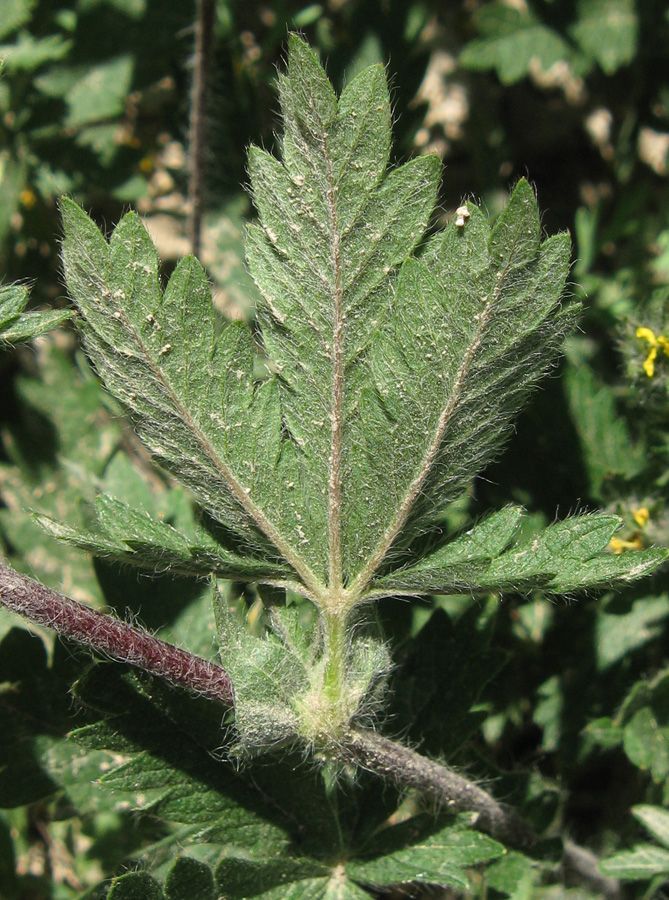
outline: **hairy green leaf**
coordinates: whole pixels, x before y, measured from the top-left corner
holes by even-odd
[[[487,836],[459,825],[445,827],[424,840],[369,861],[350,863],[347,868],[348,872],[359,881],[378,884],[414,881],[454,885],[467,888],[468,880],[464,870],[468,867],[500,857],[506,852],[503,846]]]
[[[262,347],[273,375],[253,383],[253,340],[243,324],[225,325],[218,336],[204,274],[195,260],[183,260],[162,292],[155,250],[135,215],[125,216],[108,243],[75,205],[64,203],[66,278],[81,312],[86,345],[107,386],[132,410],[142,439],[195,493],[204,508],[254,550],[246,570],[238,554],[188,544],[175,530],[102,498],[98,504],[103,539],[61,532],[82,546],[146,564],[239,577],[293,576],[321,607],[354,606],[368,591],[445,592],[546,586],[556,592],[630,579],[651,570],[663,557],[659,550],[616,558],[599,553],[616,524],[609,517],[580,517],[551,527],[527,548],[503,552],[513,536],[520,512],[505,510],[473,532],[412,566],[404,565],[405,548],[435,520],[497,449],[525,394],[552,359],[577,310],[560,304],[569,261],[569,240],[563,234],[542,243],[536,201],[529,185],[521,180],[492,231],[477,208],[469,203],[466,216],[429,240],[418,258],[410,257],[428,222],[437,187],[438,165],[434,157],[415,160],[387,173],[391,119],[384,73],[379,66],[364,70],[337,99],[314,53],[298,37],[292,37],[287,74],[279,77],[284,126],[281,162],[258,148],[251,149],[249,167],[260,222],[248,228],[247,259],[263,298],[258,311]]]
[[[552,525],[527,544],[513,545],[522,512],[514,507],[499,511],[450,544],[440,537],[447,509],[498,451],[526,395],[554,360],[576,319],[579,304],[561,302],[569,267],[570,241],[565,233],[543,240],[537,203],[529,182],[520,179],[492,228],[474,203],[467,203],[446,229],[425,238],[438,190],[439,158],[427,155],[390,169],[390,103],[382,66],[362,70],[337,97],[315,53],[297,36],[290,37],[287,73],[278,76],[283,122],[279,159],[255,146],[249,152],[249,171],[258,220],[247,229],[246,258],[257,289],[256,328],[216,321],[204,270],[193,257],[180,262],[163,290],[155,249],[136,214],[125,215],[107,242],[93,222],[72,202],[64,201],[64,267],[68,288],[78,308],[85,346],[108,389],[129,410],[140,437],[156,458],[193,492],[213,527],[164,521],[112,491],[97,498],[97,532],[41,520],[52,532],[84,549],[161,571],[263,581],[313,600],[321,618],[304,629],[294,611],[272,613],[267,632],[257,638],[225,603],[216,602],[221,654],[237,685],[236,722],[246,748],[295,739],[335,746],[343,723],[377,703],[389,658],[376,638],[352,634],[353,610],[370,598],[398,594],[509,591],[540,587],[555,593],[628,581],[654,569],[667,553],[651,550],[617,556],[604,550],[619,521],[610,515],[583,515]],[[302,629],[308,646],[294,636]]]
[[[276,374],[254,386],[251,371],[253,345],[244,325],[227,325],[217,338],[204,275],[193,259],[180,263],[164,293],[160,289],[156,254],[137,217],[126,216],[107,244],[92,223],[71,203],[64,203],[66,278],[82,314],[86,346],[109,388],[132,410],[144,442],[193,490],[205,508],[228,527],[289,562],[309,593],[322,603],[349,584],[353,599],[360,596],[389,553],[425,528],[494,452],[526,391],[546,367],[574,318],[574,308],[562,309],[559,300],[568,268],[569,241],[563,235],[541,244],[536,200],[528,184],[521,181],[492,232],[473,205],[467,222],[431,239],[419,259],[409,259],[426,226],[436,194],[439,162],[433,157],[414,160],[386,174],[391,136],[388,96],[383,69],[374,66],[360,74],[337,100],[313,52],[299,38],[292,38],[288,74],[279,79],[285,127],[282,162],[255,148],[248,163],[260,222],[248,230],[248,261],[264,300],[258,313],[264,348]]]
[[[214,539],[203,529],[199,529],[195,541],[173,527],[106,494],[100,494],[96,501],[100,533],[84,532],[55,521],[46,516],[37,515],[35,519],[46,530],[60,540],[100,556],[154,570],[186,575],[205,575],[214,574],[219,577],[239,580],[270,581],[282,578],[291,571],[284,565],[241,555],[227,549]]]
[[[564,593],[589,587],[594,588],[632,580],[655,569],[668,555],[663,549],[641,551],[617,555],[606,549],[613,534],[620,527],[621,521],[618,517],[595,513],[571,518],[548,527],[529,542],[499,554],[499,549],[509,543],[516,529],[520,511],[510,509],[493,515],[467,534],[427,556],[416,565],[377,579],[372,583],[383,591],[402,593],[432,593],[485,592],[493,590],[524,591],[539,587],[550,593]],[[490,531],[501,543],[497,546],[486,540]]]
[[[147,873],[143,872],[131,872],[115,879],[108,895],[108,900],[165,900],[165,896],[158,882]]]
[[[73,316],[72,310],[24,311],[29,299],[29,289],[23,285],[0,286],[0,345],[17,343],[30,340],[62,324]]]
[[[209,867],[197,860],[187,857],[178,857],[167,876],[165,884],[165,893],[168,900],[214,900],[215,892],[214,877]]]

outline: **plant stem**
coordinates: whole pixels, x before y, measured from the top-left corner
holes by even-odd
[[[527,848],[537,842],[539,837],[528,823],[477,785],[445,766],[428,759],[406,747],[372,732],[350,727],[339,750],[345,759],[384,778],[391,778],[399,785],[417,789],[452,811],[471,811],[477,814],[474,827],[489,834],[509,847]],[[601,874],[598,870],[598,859],[591,851],[570,841],[565,841],[561,866],[563,874],[571,872],[609,900],[620,900],[622,892],[619,880]]]
[[[619,900],[622,896],[621,884],[618,879],[603,875],[598,870],[598,858],[588,849],[580,846],[571,841],[565,841],[561,867],[565,874],[573,873],[589,884],[591,888],[604,896],[608,900]]]
[[[520,847],[532,845],[538,838],[531,827],[514,812],[501,804],[480,787],[447,767],[424,757],[409,748],[374,733],[350,727],[345,737],[344,752],[350,761],[386,778],[392,778],[396,783],[420,790],[453,811],[473,811],[478,815],[474,826],[508,845]]]
[[[190,209],[188,223],[188,235],[193,256],[199,256],[201,248],[201,225],[205,186],[204,179],[206,139],[206,111],[208,92],[208,72],[211,53],[215,0],[197,0],[197,9],[195,27],[195,48],[193,62],[193,75],[190,100],[189,143],[188,171],[189,177],[189,199]]]
[[[54,629],[58,634],[83,644],[112,658],[138,667],[175,685],[184,686],[200,694],[228,705],[234,704],[234,688],[229,675],[224,669],[154,637],[143,631],[67,598],[0,563],[0,604],[33,622]],[[529,827],[479,787],[444,766],[426,759],[408,748],[375,734],[349,728],[337,745],[338,752],[346,759],[394,780],[403,785],[417,788],[441,800],[453,810],[473,810],[479,813],[478,827],[510,843],[521,844],[530,842],[535,838]],[[345,701],[346,626],[340,614],[324,615],[326,657],[323,686],[327,699],[337,707]]]
[[[136,666],[171,683],[227,705],[234,705],[234,688],[230,677],[224,668],[158,639],[137,628],[71,600],[0,563],[0,604],[37,624],[51,628],[59,634],[122,662]],[[337,756],[341,761],[355,764],[406,787],[418,789],[454,811],[470,810],[477,814],[476,827],[508,845],[526,848],[537,840],[537,836],[528,824],[478,786],[445,766],[425,758],[409,748],[374,733],[349,727],[337,744]],[[332,685],[332,701],[345,702],[345,622],[334,614],[326,623],[326,645],[329,649],[325,686]],[[571,842],[566,842],[562,866],[576,873],[611,900],[621,897],[619,881],[599,875],[596,857],[589,851]]]
[[[346,658],[347,630],[346,613],[324,609],[321,612],[324,631],[323,688],[324,696],[335,709],[338,716],[339,721],[346,721],[351,713],[345,709],[346,699]]]
[[[83,644],[116,660],[135,666],[164,679],[171,684],[188,688],[194,692],[227,705],[234,705],[234,689],[229,675],[223,668],[150,635],[142,630],[124,623],[110,615],[99,612],[65,597],[0,563],[0,604],[37,624],[49,627],[62,636]]]

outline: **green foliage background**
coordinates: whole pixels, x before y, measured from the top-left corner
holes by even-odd
[[[251,211],[244,189],[248,143],[273,148],[277,117],[274,83],[288,30],[300,29],[327,61],[328,74],[338,89],[369,63],[384,62],[394,93],[396,162],[435,149],[444,157],[439,212],[445,222],[467,196],[496,216],[520,175],[535,184],[547,232],[570,229],[575,245],[571,290],[585,305],[580,330],[567,344],[560,368],[531,399],[506,450],[450,511],[447,527],[455,532],[487,510],[523,504],[528,535],[570,512],[601,508],[625,519],[617,540],[634,547],[669,545],[669,358],[658,338],[669,335],[669,21],[660,0],[581,0],[571,3],[461,3],[354,0],[314,4],[218,2],[209,117],[208,202],[203,255],[222,313],[249,319],[256,291],[243,266],[242,228]],[[18,619],[0,611],[0,896],[10,898],[159,897],[365,897],[366,886],[413,880],[421,868],[473,897],[599,897],[594,887],[560,885],[549,849],[533,858],[503,851],[488,838],[472,849],[462,822],[435,824],[434,811],[401,806],[372,779],[361,779],[333,834],[332,800],[313,771],[288,758],[237,774],[214,758],[222,746],[221,713],[109,662],[91,666],[91,656],[44,633],[32,638]],[[448,597],[415,604],[385,600],[379,619],[395,650],[389,730],[481,778],[550,837],[569,836],[607,859],[607,872],[625,878],[628,897],[656,896],[669,876],[666,813],[669,797],[669,581],[663,573],[621,592],[557,601],[541,596]],[[31,279],[33,305],[66,306],[59,271],[57,198],[68,193],[108,227],[132,204],[153,232],[167,274],[188,248],[184,235],[191,5],[137,0],[4,0],[0,22],[0,271],[5,282]],[[12,565],[78,600],[133,616],[179,645],[214,658],[212,617],[205,585],[176,575],[148,579],[56,542],[30,519],[31,508],[80,530],[90,524],[99,490],[185,529],[193,516],[187,496],[156,473],[66,328],[31,345],[1,352],[0,541]],[[21,287],[0,294],[0,328],[11,329],[26,294]],[[257,596],[230,584],[230,596],[253,609]],[[346,867],[346,890],[335,881],[336,863]]]

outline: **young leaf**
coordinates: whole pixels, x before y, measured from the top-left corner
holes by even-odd
[[[0,286],[0,347],[4,344],[12,344],[30,340],[49,331],[71,318],[74,313],[70,310],[24,311],[29,299],[29,290],[25,285],[14,285]]]
[[[290,643],[281,641],[270,631],[262,640],[252,635],[240,615],[218,594],[214,603],[221,658],[225,660],[233,679],[240,687],[235,698],[235,723],[243,745],[266,748],[293,739],[298,730],[298,720],[294,702],[299,695],[308,692],[309,676],[305,661]],[[295,609],[285,609],[284,620],[296,613]]]

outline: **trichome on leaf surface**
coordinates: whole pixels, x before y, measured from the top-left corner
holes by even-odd
[[[102,492],[97,498],[95,527],[86,530],[40,515],[39,522],[58,538],[117,562],[185,576],[209,576],[221,662],[234,687],[234,753],[246,757],[283,746],[285,753],[309,751],[320,761],[331,807],[344,806],[342,783],[357,765],[374,770],[475,816],[445,823],[436,819],[400,839],[391,827],[388,845],[348,864],[342,847],[331,856],[280,864],[269,849],[262,861],[229,857],[220,883],[243,886],[225,896],[363,897],[363,885],[412,880],[466,885],[465,867],[503,855],[502,845],[469,829],[472,824],[509,843],[524,844],[532,832],[473,782],[374,732],[392,662],[390,649],[374,629],[373,602],[387,597],[541,591],[554,595],[630,581],[654,570],[667,554],[654,548],[615,555],[606,548],[620,521],[612,515],[589,513],[554,523],[527,543],[518,542],[523,510],[504,507],[453,538],[445,526],[447,510],[498,450],[527,394],[551,365],[578,316],[578,304],[563,299],[570,258],[570,238],[564,233],[543,240],[534,190],[521,179],[492,229],[482,211],[469,201],[443,231],[429,232],[440,176],[439,158],[425,155],[390,170],[391,110],[383,67],[367,67],[337,97],[315,54],[300,37],[291,36],[287,73],[278,76],[283,126],[280,159],[253,146],[248,167],[259,220],[247,228],[247,263],[262,297],[253,331],[245,323],[217,321],[205,272],[194,257],[180,261],[163,292],[156,251],[136,214],[125,215],[108,241],[76,203],[63,201],[65,277],[87,353],[109,392],[123,405],[150,454],[195,496],[201,514],[179,528]],[[4,604],[59,630],[57,614],[38,612],[39,596],[58,606],[58,596],[4,572],[0,590]],[[118,640],[100,644],[104,615],[98,629],[68,625],[67,636],[169,678],[141,653],[126,652],[133,628],[118,622]],[[218,579],[257,585],[265,606],[253,629],[241,604],[228,603],[229,589]],[[97,735],[90,746],[114,747]],[[208,693],[195,678],[190,687]],[[410,849],[421,835],[413,862]],[[188,685],[188,675],[170,680]]]

